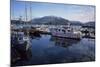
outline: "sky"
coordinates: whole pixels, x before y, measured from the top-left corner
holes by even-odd
[[[27,16],[29,21],[32,17],[34,19],[35,18],[43,17],[44,16],[55,16],[60,17],[73,21],[79,21],[83,23],[91,21],[95,21],[95,6],[87,5],[81,5],[67,4],[58,4],[50,3],[36,2],[31,2],[31,10],[32,8],[31,12],[32,11],[31,15],[32,13],[31,17],[32,16],[30,19],[30,2],[26,2],[27,12]],[[19,1],[11,0],[11,19],[19,19],[20,17],[21,16],[24,21],[25,19],[25,15],[26,17],[25,10],[25,2],[21,1]]]

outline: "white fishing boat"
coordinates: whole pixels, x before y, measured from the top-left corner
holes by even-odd
[[[44,32],[50,33],[50,31],[48,27],[41,27],[43,26],[36,28],[38,30]]]
[[[68,25],[65,26],[67,27],[58,27],[52,28],[50,29],[52,36],[61,37],[74,39],[81,39],[82,38],[81,33],[80,31],[74,31],[73,28],[72,29],[69,23]]]

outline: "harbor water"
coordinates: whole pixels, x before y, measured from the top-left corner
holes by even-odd
[[[34,64],[32,65],[43,64],[49,64],[60,63],[64,63],[77,62],[92,61],[96,60],[95,59],[95,39],[85,38],[84,38],[80,40],[76,40],[63,38],[53,37],[51,35],[47,35],[41,34],[41,36],[39,37],[34,37],[31,39],[32,45],[30,51],[31,55],[28,60],[20,60],[15,63],[15,65],[30,65]]]

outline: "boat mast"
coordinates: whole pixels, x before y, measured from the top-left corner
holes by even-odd
[[[32,10],[31,1],[30,4],[30,22],[32,22]]]
[[[11,4],[11,9],[12,7],[11,14],[12,12],[11,19],[14,20],[15,20],[14,9],[14,1],[12,1]]]
[[[26,0],[25,3],[25,20],[27,23],[27,11]]]
[[[28,21],[27,14],[27,9],[26,0],[25,2],[25,20],[26,18],[25,26],[27,26],[27,19]],[[29,39],[29,28],[26,28],[26,35]],[[27,40],[27,42],[28,42],[28,41]]]

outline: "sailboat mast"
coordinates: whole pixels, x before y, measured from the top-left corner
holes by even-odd
[[[14,2],[13,0],[11,3],[11,9],[12,7],[11,14],[11,18],[12,20],[16,20],[14,14],[14,5],[15,7]]]
[[[30,22],[32,22],[32,6],[30,1]]]
[[[27,9],[26,0],[25,2],[25,11],[26,23],[27,26],[27,19],[28,21],[27,14]],[[26,31],[28,39],[29,37],[29,29],[27,27]]]
[[[27,21],[27,10],[26,1],[25,4],[25,21]]]

